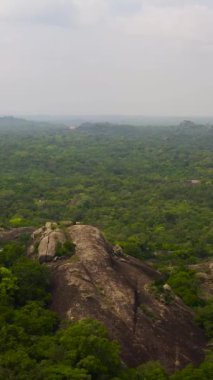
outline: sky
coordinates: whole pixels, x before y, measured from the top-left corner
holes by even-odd
[[[213,0],[0,0],[0,115],[34,115],[38,114],[61,115],[82,115],[87,114],[122,115],[179,116],[186,115],[209,116],[213,115]]]

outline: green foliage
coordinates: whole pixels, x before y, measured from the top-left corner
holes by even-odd
[[[207,357],[205,361],[201,364],[199,368],[195,368],[191,365],[188,366],[184,369],[171,376],[170,380],[209,380],[212,378],[213,368],[213,359],[212,355],[208,357]]]
[[[183,268],[171,274],[168,280],[169,285],[170,285],[177,295],[181,297],[186,304],[192,307],[203,305],[204,302],[200,299],[199,294],[199,282],[194,272],[188,269]]]
[[[154,321],[156,318],[155,314],[154,313],[151,308],[144,304],[141,304],[140,307],[141,310],[149,319]]]
[[[33,372],[33,368],[35,368],[35,361],[31,359],[24,348],[25,347],[16,347],[16,349],[12,349],[7,351],[3,354],[0,357],[0,379],[9,379],[14,380],[16,379],[21,380],[36,379],[36,378]]]
[[[63,256],[70,257],[74,255],[75,253],[75,245],[72,241],[68,240],[65,240],[67,241],[63,244],[59,242],[57,243],[56,252],[56,256],[60,256],[59,257]]]
[[[139,128],[104,125],[84,126],[72,132],[67,128],[5,118],[0,124],[0,202],[1,206],[0,225],[16,227],[30,225],[39,226],[48,220],[74,220],[96,225],[114,242],[118,241],[126,253],[144,260],[151,260],[152,264],[166,272],[165,278],[154,286],[155,294],[167,303],[172,302],[171,294],[163,291],[163,283],[168,282],[172,288],[188,305],[196,308],[197,321],[205,330],[208,336],[212,338],[212,302],[203,303],[199,296],[199,282],[192,271],[187,269],[188,264],[199,262],[213,254],[212,216],[212,127],[187,128],[175,127],[144,127]],[[213,371],[211,358],[207,358],[199,368],[189,367],[169,377],[158,363],[147,363],[135,369],[124,368],[120,358],[118,344],[110,341],[104,327],[96,321],[86,320],[70,325],[63,329],[58,328],[58,319],[47,307],[50,301],[50,278],[47,268],[25,258],[24,236],[20,244],[15,242],[4,245],[0,252],[0,380],[153,380],[205,380],[210,379]],[[57,255],[62,256],[73,255],[75,247],[71,242],[57,247]],[[142,306],[142,310],[149,318],[154,319],[152,311]],[[200,183],[193,185],[190,179],[199,179]]]
[[[213,300],[209,300],[205,306],[196,310],[196,320],[199,325],[205,329],[206,334],[208,338],[212,339],[213,337]]]
[[[83,320],[78,323],[70,324],[65,328],[58,330],[58,319],[54,313],[46,308],[45,305],[49,299],[50,282],[47,268],[20,255],[15,245],[7,245],[3,251],[2,262],[7,263],[9,268],[0,267],[0,379],[19,380],[43,380],[50,379],[65,380],[107,380],[120,373],[121,363],[118,344],[109,340],[106,329],[97,321],[89,320]],[[6,253],[8,251],[8,259]]]
[[[72,365],[76,364],[77,367],[86,369],[92,376],[92,378],[104,378],[103,375],[111,376],[115,375],[120,367],[119,348],[117,343],[108,341],[106,329],[99,322],[88,319],[81,321],[77,324],[72,325],[64,330],[59,331],[59,341],[61,346],[66,350],[68,350],[68,359]],[[100,371],[103,376],[98,376]]]
[[[125,374],[123,375],[122,379],[127,380],[131,379],[132,380],[169,380],[169,377],[166,372],[161,365],[157,362],[149,362],[147,363],[142,365],[135,369],[127,370]]]
[[[41,379],[50,380],[91,380],[91,376],[87,374],[85,370],[70,367],[67,365],[62,364],[59,364],[55,365],[49,366],[43,369],[41,369]]]
[[[11,226],[14,227],[18,227],[23,226],[25,225],[24,220],[22,217],[15,216],[13,217],[9,220]]]
[[[12,266],[15,262],[23,256],[25,252],[25,248],[24,245],[21,244],[16,242],[9,242],[11,243],[7,243],[3,248],[0,253],[0,265],[8,267]]]
[[[0,303],[1,305],[5,305],[10,304],[13,300],[15,291],[17,290],[17,279],[8,268],[0,267]]]
[[[35,301],[31,301],[21,308],[16,310],[14,314],[14,322],[16,326],[23,328],[25,332],[29,335],[42,335],[49,334],[55,331],[57,326],[58,320],[54,312],[52,312],[43,308],[41,304]]]
[[[131,243],[127,248],[128,252],[137,256],[160,251],[166,260],[194,260],[212,255],[212,213],[211,209],[212,189],[211,163],[212,159],[212,128],[206,127],[189,128],[173,127],[132,127],[103,125],[83,126],[72,132],[68,129],[44,125],[37,128],[35,124],[27,128],[26,122],[20,122],[14,127],[15,120],[11,120],[11,127],[0,127],[0,180],[1,184],[0,195],[1,210],[0,225],[10,225],[15,223],[27,225],[42,225],[45,220],[77,220],[96,225],[101,228],[112,241],[122,241]],[[195,185],[190,184],[191,178],[202,181]],[[135,238],[137,243],[134,248],[132,243]]]
[[[13,340],[8,329],[7,333],[8,343],[4,345],[4,349],[0,355],[0,365],[3,372],[10,371],[12,380],[18,376],[31,379],[31,372],[32,366],[38,374],[39,372],[39,379],[95,379],[109,379],[120,372],[121,365],[118,348],[117,344],[108,340],[106,330],[99,322],[90,320],[84,320],[78,323],[72,324],[66,328],[58,332],[55,337],[49,335],[52,329],[50,321],[52,317],[49,311],[45,311],[40,309],[39,316],[37,310],[28,317],[24,315],[27,309],[22,308],[21,312],[16,312],[13,329]],[[30,308],[35,310],[36,306],[30,304]],[[6,343],[1,340],[0,343]],[[20,324],[22,328],[18,327]]]
[[[137,370],[138,371],[138,375],[141,376],[141,379],[152,380],[167,380],[168,378],[168,376],[165,371],[159,363],[153,362],[149,362],[149,363],[139,366]]]
[[[14,274],[17,278],[17,283],[18,287],[15,295],[15,299],[16,305],[23,305],[29,301],[38,301],[42,303],[47,304],[50,300],[50,281],[48,268],[30,260],[26,258],[22,258],[13,265],[12,269]]]

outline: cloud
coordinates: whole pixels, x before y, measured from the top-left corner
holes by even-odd
[[[108,4],[107,0],[17,0],[12,3],[7,0],[1,0],[0,5],[0,20],[9,22],[10,21],[22,23],[34,23],[50,25],[56,25],[67,26],[68,22],[70,22],[70,26],[74,25],[82,26],[93,25],[102,20],[108,12]]]
[[[22,112],[89,113],[164,113],[174,113],[212,112],[213,82],[212,74],[213,56],[213,0],[63,0],[0,0],[0,47],[1,51],[0,70],[0,113]]]
[[[141,0],[109,0],[108,2],[112,16],[120,14],[120,15],[125,14],[131,14],[140,11],[143,5],[143,1]]]
[[[101,21],[104,20],[108,13],[108,8],[107,1],[105,0],[71,0],[71,4],[76,13],[77,19],[81,24],[86,25],[90,25]]]
[[[86,27],[100,24],[117,28],[120,32],[143,36],[152,36],[161,35],[178,38],[193,38],[201,34],[201,38],[212,31],[213,19],[213,7],[212,0],[108,0],[17,0],[12,2],[7,0],[0,0],[0,20],[3,22],[14,22],[24,24],[33,24],[56,25],[64,27],[71,26]]]
[[[118,29],[123,32],[134,36],[149,37],[157,38],[162,37],[169,40],[174,39],[178,39],[184,41],[194,40],[204,42],[206,41],[213,42],[213,8],[209,8],[208,6],[196,4],[194,5],[180,6],[175,4],[175,1],[172,7],[167,5],[163,6],[144,5],[143,9],[133,15],[123,16],[118,16],[116,22]]]

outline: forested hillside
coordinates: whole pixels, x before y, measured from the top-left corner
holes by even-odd
[[[99,226],[111,240],[137,241],[144,251],[173,251],[178,254],[182,250],[192,255],[205,256],[211,254],[212,232],[210,223],[213,219],[211,211],[212,201],[212,150],[213,128],[195,125],[174,127],[143,127],[139,128],[133,127],[102,125],[86,125],[72,131],[67,128],[33,127],[29,124],[28,129],[22,129],[19,124],[11,129],[0,128],[0,176],[1,180],[0,195],[2,211],[0,217],[2,226],[40,225],[47,220],[61,220],[66,218],[85,222]]]
[[[213,127],[193,124],[187,122],[175,127],[138,127],[103,124],[85,124],[73,130],[65,126],[30,122],[3,117],[0,121],[0,228],[5,229],[27,226],[39,227],[47,221],[71,220],[99,227],[113,244],[119,244],[125,253],[146,261],[162,272],[162,279],[154,284],[156,292],[160,292],[165,281],[194,311],[197,324],[205,329],[206,335],[211,340],[213,331],[212,315],[213,311],[212,299],[202,289],[208,270],[201,276],[203,262],[209,264],[213,253],[212,168]],[[22,236],[19,244],[2,242],[0,256],[1,331],[0,374],[1,379],[140,379],[166,379],[170,378],[158,364],[147,364],[136,370],[124,368],[119,356],[117,345],[107,340],[107,332],[94,321],[87,321],[59,329],[58,319],[48,308],[51,302],[51,280],[45,267],[30,261],[25,256],[27,245],[27,236]],[[208,379],[212,370],[207,349],[207,359],[199,369],[188,368],[171,376],[171,380],[188,379]],[[100,353],[95,360],[91,346]]]

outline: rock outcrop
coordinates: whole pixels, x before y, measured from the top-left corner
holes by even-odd
[[[45,226],[45,227],[39,229],[35,231],[34,232],[32,236],[33,240],[33,245],[32,247],[35,247],[35,243],[38,246],[37,249],[38,258],[40,263],[51,261],[56,256],[57,252],[57,248],[59,244],[62,245],[65,243],[66,239],[64,232],[59,228],[58,227],[56,223],[47,222]],[[31,248],[30,252],[34,253],[34,249]]]
[[[207,301],[212,299],[213,297],[213,260],[212,260],[202,263],[190,266],[191,269],[194,270],[197,277],[200,281],[200,297]]]
[[[201,330],[194,324],[191,310],[183,304],[181,300],[173,294],[172,290],[167,286],[162,287],[160,291],[154,284],[160,277],[160,273],[133,257],[118,255],[108,243],[98,229],[90,226],[82,225],[73,225],[67,229],[67,233],[76,245],[76,254],[68,260],[52,262],[48,264],[52,270],[53,288],[53,299],[52,308],[63,318],[75,321],[88,317],[92,317],[101,321],[108,327],[111,337],[118,340],[121,344],[123,360],[129,365],[134,366],[149,360],[159,360],[170,372],[180,368],[191,362],[199,363],[203,356],[203,349],[205,345],[205,339]]]
[[[126,255],[119,246],[112,247],[96,227],[78,224],[74,225],[70,222],[65,222],[58,225],[54,223],[48,223],[43,227],[33,232],[32,236],[32,244],[28,251],[32,257],[49,266],[52,274],[52,290],[53,296],[52,307],[62,319],[67,319],[74,321],[89,317],[98,319],[107,326],[111,338],[116,339],[120,342],[123,360],[130,366],[134,366],[150,360],[158,360],[170,371],[174,371],[190,363],[198,364],[203,358],[203,350],[205,346],[205,338],[202,331],[194,324],[192,311],[176,296],[168,284],[156,285],[161,278],[161,274],[141,261]],[[0,236],[4,241],[17,238],[21,233],[32,233],[31,229],[14,229],[9,231],[0,230]],[[58,257],[58,244],[72,250],[71,255]],[[207,273],[210,274],[210,268]]]
[[[18,227],[20,228],[16,228],[8,229],[0,228],[0,243],[5,243],[7,242],[16,240],[20,238],[20,236],[27,235],[31,235],[35,229],[34,227]]]

